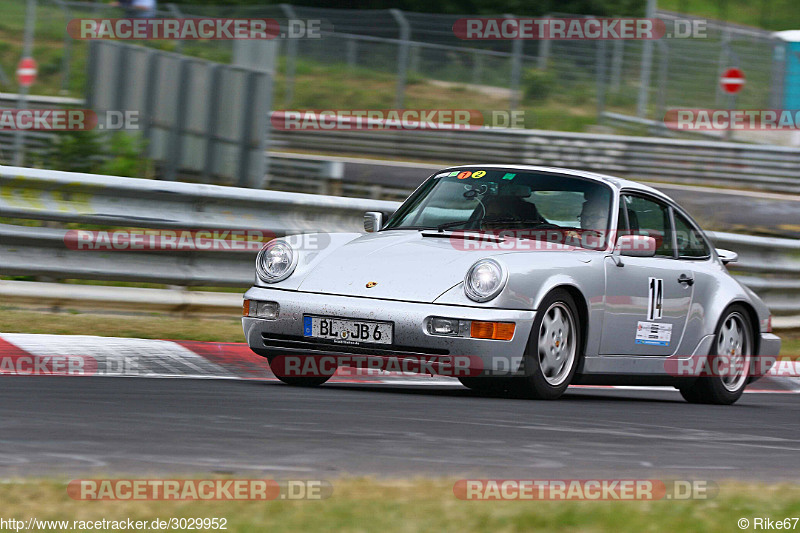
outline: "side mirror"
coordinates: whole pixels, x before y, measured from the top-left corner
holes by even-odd
[[[717,248],[716,252],[718,256],[724,265],[725,264],[734,263],[738,261],[738,254],[735,252],[729,250]]]
[[[617,240],[615,252],[619,252],[619,255],[631,257],[654,257],[656,250],[656,241],[653,237],[641,235],[622,235]]]
[[[380,230],[383,224],[383,214],[380,212],[366,212],[364,216],[364,228],[367,233],[375,232]]]

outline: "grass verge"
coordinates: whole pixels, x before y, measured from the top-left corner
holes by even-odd
[[[0,332],[13,333],[80,335],[92,334],[101,336],[226,342],[245,342],[240,317],[236,316],[229,318],[191,318],[158,314],[143,316],[101,314],[78,314],[70,311],[57,313],[0,308]]]
[[[454,479],[374,480],[370,479],[332,479],[333,494],[329,499],[317,501],[221,502],[174,502],[152,501],[83,502],[69,499],[63,482],[34,480],[0,485],[0,496],[5,518],[51,520],[145,520],[177,518],[226,518],[228,531],[361,531],[514,532],[530,531],[543,532],[644,532],[648,531],[715,532],[738,531],[737,522],[740,518],[768,517],[774,520],[800,516],[800,486],[787,484],[723,483],[717,497],[709,500],[636,502],[584,501],[538,502],[534,501],[480,502],[458,501],[452,491]]]

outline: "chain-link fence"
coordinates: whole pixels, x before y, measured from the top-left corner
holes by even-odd
[[[392,91],[394,107],[406,107],[409,87],[421,80],[462,85],[494,95],[491,106],[503,102],[508,109],[538,108],[549,95],[555,95],[568,107],[597,107],[599,117],[606,111],[660,122],[666,109],[677,107],[706,108],[759,108],[780,107],[784,86],[783,43],[767,31],[704,20],[704,37],[650,40],[568,40],[483,41],[458,39],[452,27],[463,16],[404,12],[397,10],[353,10],[312,8],[288,5],[250,6],[222,5],[218,6],[159,4],[158,17],[226,17],[325,20],[324,31],[321,39],[280,39],[275,107],[289,108],[309,103],[297,98],[298,83],[305,83],[303,73],[314,65],[325,65],[328,78],[337,78],[345,88],[359,83],[356,74],[373,73],[391,81],[381,86],[383,96]],[[51,80],[46,91],[80,96],[85,88],[86,42],[72,40],[65,31],[66,23],[73,18],[122,16],[120,10],[103,3],[60,0],[39,0],[34,52],[39,60],[41,78]],[[224,63],[233,61],[232,41],[149,41],[148,45]],[[0,36],[24,27],[25,0],[4,0],[4,20],[0,20]],[[720,89],[719,77],[726,67],[742,68],[748,81],[744,90],[734,99]],[[12,74],[18,56],[12,38],[0,45],[0,84],[5,76],[7,89],[15,87]],[[677,20],[690,20],[686,16],[665,12],[656,13],[671,33]],[[333,105],[320,96],[315,107],[322,108]],[[557,18],[576,15],[552,14]],[[375,105],[369,99],[364,106]]]

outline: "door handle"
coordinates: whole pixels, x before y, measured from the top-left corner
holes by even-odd
[[[685,274],[681,274],[678,279],[678,282],[690,286],[694,284],[694,278]]]

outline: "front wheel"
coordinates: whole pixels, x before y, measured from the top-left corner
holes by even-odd
[[[549,294],[542,302],[539,308],[526,349],[523,361],[525,376],[519,380],[519,390],[523,395],[539,399],[553,400],[561,396],[569,385],[577,369],[582,349],[582,329],[576,305],[573,298],[566,290],[558,289]]]
[[[278,380],[288,385],[300,387],[315,387],[323,384],[329,380],[333,373],[328,373],[322,374],[318,369],[316,375],[311,375],[307,376],[301,375],[297,376],[287,375],[286,365],[284,356],[269,356],[268,362],[273,373]]]
[[[466,387],[476,392],[489,393],[500,393],[507,389],[511,384],[511,378],[503,377],[458,377],[459,381]]]
[[[752,324],[745,309],[735,304],[726,310],[715,331],[715,338],[709,359],[709,368],[715,369],[724,368],[725,372],[715,376],[698,378],[690,386],[679,389],[684,399],[691,403],[727,405],[732,404],[740,398],[747,385],[754,345]],[[723,361],[714,361],[723,357]]]

